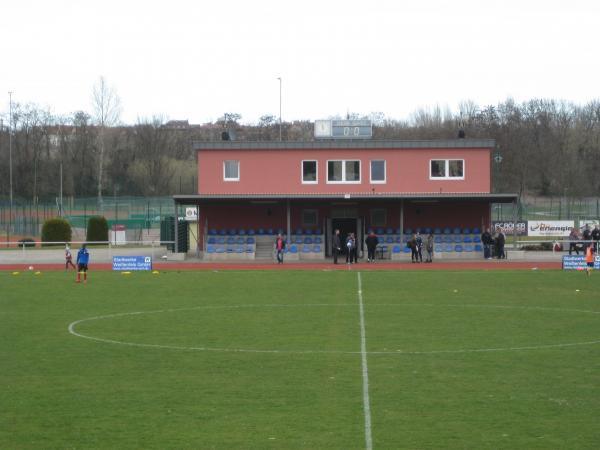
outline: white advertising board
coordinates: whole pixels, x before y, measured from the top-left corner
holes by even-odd
[[[185,220],[190,221],[197,221],[198,219],[197,208],[195,207],[186,207],[185,218]]]
[[[528,220],[528,236],[562,237],[568,237],[572,228],[574,227],[574,220],[563,220],[559,221],[553,220]]]

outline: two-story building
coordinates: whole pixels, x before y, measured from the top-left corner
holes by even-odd
[[[517,197],[513,194],[491,194],[492,153],[496,141],[480,139],[410,141],[332,140],[301,142],[242,142],[230,141],[194,143],[198,167],[198,195],[175,195],[176,207],[196,207],[198,212],[196,235],[200,253],[206,250],[209,235],[228,230],[265,234],[283,232],[292,243],[292,236],[303,232],[322,236],[323,257],[330,254],[332,230],[340,229],[343,236],[353,231],[362,244],[366,232],[371,229],[403,236],[407,230],[484,229],[491,225],[491,204],[496,203],[514,203]]]

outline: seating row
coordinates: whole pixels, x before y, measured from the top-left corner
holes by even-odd
[[[434,246],[434,253],[445,253],[458,252],[456,253],[465,252],[482,252],[483,250],[482,246],[478,244],[473,245],[471,244],[461,245],[463,244],[438,244]],[[402,248],[398,245],[394,245],[391,249],[392,253],[411,253],[411,249],[406,247]],[[389,250],[387,246],[382,246],[380,251],[385,253]]]
[[[480,243],[481,239],[479,235],[462,235],[438,235],[434,236],[434,243],[440,244],[443,243]],[[403,238],[399,235],[386,235],[384,236],[380,236],[378,237],[380,245],[384,244],[405,243],[411,239],[411,235],[405,235]],[[427,237],[422,235],[422,236],[424,243]]]
[[[243,229],[238,229],[232,228],[230,229],[209,229],[208,235],[213,236],[252,236],[259,235],[274,236],[278,234],[285,234],[284,228],[279,228],[277,229],[273,228]],[[310,229],[297,229],[295,233],[297,235],[320,235],[323,233],[318,229],[314,230]]]
[[[442,234],[447,235],[451,234],[458,235],[462,234],[466,235],[473,234],[479,235],[481,232],[478,227],[471,228],[467,227],[463,228],[457,227],[452,228],[450,227],[436,227],[434,228],[428,227],[418,228],[414,229],[411,228],[406,228],[403,230],[403,234],[408,235],[418,232],[425,235],[432,233],[435,235],[440,235]],[[392,229],[394,228],[379,228],[375,229],[369,229],[368,232],[375,231],[376,234],[380,236],[387,235],[400,235],[401,233],[400,228]]]
[[[236,245],[230,246],[216,245],[208,244],[206,252],[210,254],[213,253],[254,253],[256,248],[252,245]]]

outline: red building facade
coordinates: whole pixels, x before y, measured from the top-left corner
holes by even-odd
[[[444,228],[487,228],[491,221],[491,204],[516,201],[515,194],[491,194],[491,176],[493,140],[458,139],[427,141],[351,141],[338,140],[299,142],[201,142],[193,144],[197,153],[198,175],[198,195],[175,196],[176,206],[195,206],[198,211],[198,243],[200,252],[206,248],[206,236],[213,230],[244,230],[283,231],[289,238],[300,229],[324,235],[325,254],[329,254],[329,237],[337,227],[344,232],[356,232],[360,242],[368,229],[387,230],[402,235],[408,230]]]

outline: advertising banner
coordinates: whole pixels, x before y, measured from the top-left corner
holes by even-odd
[[[112,267],[112,271],[133,271],[152,270],[152,258],[149,256],[113,256]]]
[[[493,234],[496,232],[501,231],[507,236],[514,234],[514,225],[516,225],[517,235],[520,236],[527,236],[527,221],[518,221],[514,223],[506,221],[493,221],[492,226],[491,233]]]
[[[562,266],[563,270],[586,270],[587,266],[584,255],[563,255]],[[600,256],[596,255],[594,258],[594,269],[600,270]]]
[[[528,220],[528,236],[555,237],[568,237],[574,225],[574,220],[564,220],[560,221],[552,220],[542,220],[536,221]]]
[[[198,211],[196,207],[186,207],[185,214],[185,220],[190,221],[197,221],[198,219]]]

